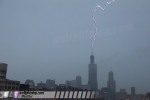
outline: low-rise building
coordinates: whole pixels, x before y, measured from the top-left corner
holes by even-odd
[[[20,82],[20,81],[11,80],[7,79],[0,79],[0,91],[11,90],[9,91],[14,90],[19,90]]]

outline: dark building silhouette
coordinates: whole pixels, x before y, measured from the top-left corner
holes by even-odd
[[[19,92],[20,91],[29,91],[30,89],[30,88],[29,84],[20,84]]]
[[[27,79],[25,82],[26,85],[29,85],[30,88],[35,88],[35,84],[33,80]]]
[[[147,100],[150,100],[150,92],[146,94],[146,96]]]
[[[7,66],[9,66],[5,63],[0,63],[0,79],[6,79],[7,70]]]
[[[48,79],[46,82],[46,85],[48,89],[52,89],[56,87],[55,80]]]
[[[71,80],[71,86],[73,87],[77,87],[77,81],[75,80]]]
[[[116,83],[114,79],[114,76],[112,71],[110,71],[108,75],[107,87],[111,90],[111,95],[112,93],[111,100],[115,100],[116,87]]]
[[[38,90],[46,90],[47,88],[46,83],[43,83],[42,80],[39,84],[38,82],[37,85]]]
[[[71,81],[66,81],[65,83],[66,87],[72,86],[71,85]]]
[[[131,87],[131,95],[135,95],[135,87]]]
[[[83,84],[81,87],[81,89],[88,90],[90,90],[90,86],[87,84]]]
[[[89,73],[88,74],[89,76],[88,79],[89,77],[88,84],[90,86],[91,90],[97,90],[98,85],[97,78],[97,64],[94,63],[94,57],[92,54],[90,57],[90,62],[88,71]]]
[[[112,97],[113,99],[113,95],[111,90],[109,90],[111,89],[107,87],[103,87],[100,92],[102,96],[105,100],[113,100]]]
[[[110,71],[108,76],[107,87],[111,89],[111,92],[112,90],[115,94],[116,90],[116,83],[114,79],[114,75],[112,71]]]
[[[125,100],[127,97],[127,93],[125,89],[120,89],[120,91],[116,93],[116,100]]]
[[[76,84],[78,88],[80,88],[82,84],[82,80],[81,76],[76,76]]]

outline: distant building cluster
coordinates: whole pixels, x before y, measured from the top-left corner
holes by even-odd
[[[65,84],[67,87],[72,86],[72,87],[81,88],[82,86],[82,81],[81,76],[76,76],[76,79],[75,80],[67,81],[66,80]]]
[[[96,100],[150,100],[150,93],[144,94],[136,94],[136,89],[135,87],[131,87],[131,92],[129,95],[125,89],[120,89],[120,90],[118,93],[116,90],[116,82],[114,78],[114,74],[111,70],[108,74],[108,77],[107,86],[100,89],[98,89],[97,70],[97,64],[95,64],[94,57],[94,55],[91,55],[90,58],[90,63],[88,66],[88,83],[86,84],[82,84],[82,77],[79,75],[78,74],[74,80],[68,80],[63,84],[56,85],[58,84],[56,84],[54,79],[48,79],[44,82],[42,82],[42,81],[36,84],[35,85],[34,80],[28,79],[22,84],[21,85],[19,81],[11,80],[10,80],[6,78],[7,72],[7,64],[3,63],[0,63],[0,91],[10,90],[11,91],[17,90],[22,91],[73,91],[67,93],[78,93],[80,91],[84,93],[87,95],[88,91],[95,91],[94,98],[100,98]],[[78,92],[74,92],[77,91],[79,91]],[[82,91],[87,91],[85,92]]]
[[[21,85],[29,86],[28,87],[29,90],[54,90],[57,85],[55,84],[55,80],[48,79],[45,84],[44,82],[43,84],[42,80],[39,84],[38,82],[36,86],[34,82],[35,81],[28,79],[24,82],[26,83]],[[24,90],[23,88],[22,90]]]

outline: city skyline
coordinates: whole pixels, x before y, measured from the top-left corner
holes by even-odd
[[[43,86],[41,87],[45,86],[44,87],[48,84],[51,86],[52,84],[53,88],[56,86],[62,85],[69,86],[73,86],[73,87],[86,89],[81,86],[85,86],[84,85],[82,82],[82,76],[77,75],[76,78],[76,80],[72,80],[68,82],[70,82],[70,85],[67,85],[67,83],[55,83],[55,79],[50,79],[50,78],[46,80],[45,81],[45,82],[40,81],[40,82],[35,83],[34,80],[35,79],[26,79],[26,81],[21,83],[22,84],[27,84],[33,88],[36,86]],[[97,76],[97,65],[94,62],[94,57],[92,54],[90,57],[90,63],[88,67],[89,71],[88,70],[88,72],[89,76],[87,76],[89,79],[88,83],[85,84],[86,86],[87,84],[91,87],[89,88],[87,88],[87,90],[93,90],[95,91],[100,90],[102,89],[94,85],[98,84],[94,82],[92,83],[89,82],[92,81],[96,81],[94,80],[98,78],[96,78]],[[108,74],[108,79],[106,88],[110,89],[113,93],[118,93],[122,90],[126,90],[124,91],[128,90],[126,88],[121,88],[117,90],[119,91],[116,91],[116,81],[114,79],[114,75],[112,71],[109,71]],[[6,71],[6,72],[4,76],[3,75],[4,79],[6,78],[7,68],[8,64],[4,63],[0,63],[2,66],[1,65],[2,70],[5,65],[7,67],[3,69]],[[128,91],[127,94],[135,95],[135,87],[131,87],[130,90],[131,88],[130,92]],[[94,72],[89,72],[91,71],[94,71],[95,75],[93,76],[94,75],[90,73],[93,73]],[[90,69],[94,68],[95,69],[91,70]],[[49,81],[51,83],[46,83]],[[69,80],[65,80],[66,82]],[[105,88],[103,85],[102,88],[104,87]],[[90,74],[92,75],[91,77]],[[18,82],[20,81],[19,79]],[[95,68],[96,66],[96,70]],[[92,78],[94,79],[91,79]]]
[[[99,4],[104,5],[107,0],[91,0],[80,0],[72,1],[68,0],[64,1],[53,0],[45,1],[36,0],[31,1],[9,0],[0,0],[0,11],[1,15],[0,20],[0,62],[7,63],[9,68],[7,72],[7,79],[19,80],[23,82],[27,79],[34,79],[35,83],[49,79],[55,79],[57,83],[65,83],[66,80],[70,80],[74,79],[76,75],[82,76],[83,83],[88,83],[88,71],[89,57],[91,54],[91,43],[93,38],[94,28],[92,19],[92,15],[94,7]],[[125,1],[117,0],[109,6],[105,11],[97,10],[95,14],[95,18],[97,22],[98,33],[95,41],[94,50],[95,62],[97,65],[97,77],[99,89],[103,86],[107,86],[107,79],[109,71],[114,71],[117,89],[118,92],[120,88],[125,88],[129,91],[132,86],[136,87],[136,93],[145,93],[150,91],[149,85],[150,83],[149,77],[150,63],[149,61],[150,57],[150,38],[149,40],[150,35],[149,32],[150,20],[149,7],[150,1],[146,0],[143,1],[139,0],[127,0]]]

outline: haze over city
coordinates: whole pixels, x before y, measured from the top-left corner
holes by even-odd
[[[65,1],[57,0],[1,0],[0,3],[0,62],[9,64],[8,65],[7,79],[8,78],[21,81],[21,83],[24,83],[26,79],[33,79],[36,83],[41,81],[45,82],[47,78],[48,79],[55,79],[57,84],[63,83],[67,80],[75,79],[76,75],[82,76],[83,83],[88,83],[88,64],[90,63],[91,47],[91,43],[93,38],[94,30],[92,15],[94,7],[99,4],[104,5],[108,0],[63,0]],[[98,86],[99,88],[107,86],[108,74],[109,70],[114,72],[114,78],[116,81],[116,86],[118,92],[120,88],[124,88],[129,91],[132,86],[136,87],[137,93],[145,93],[150,91],[150,87],[149,86],[150,82],[149,78],[150,74],[149,72],[150,68],[150,38],[150,27],[150,15],[149,11],[150,7],[150,0],[117,0],[110,5],[109,5],[105,11],[99,10],[96,11],[95,18],[97,22],[98,33],[95,41],[94,50],[95,62],[97,65],[97,74]]]

